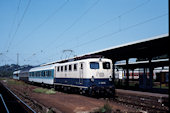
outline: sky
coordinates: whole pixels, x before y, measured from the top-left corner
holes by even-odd
[[[84,54],[100,50],[107,48],[116,46],[139,40],[150,38],[158,35],[165,34],[169,34],[169,11],[168,0],[0,0],[0,65],[10,64],[29,65],[38,65],[67,58]]]

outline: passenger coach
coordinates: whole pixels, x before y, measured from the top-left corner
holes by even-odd
[[[19,80],[19,76],[20,70],[16,71],[14,71],[13,74],[13,79]]]
[[[48,65],[46,66],[36,67],[29,70],[29,82],[34,82],[44,84],[48,84],[53,85],[54,81],[54,73],[55,65]]]

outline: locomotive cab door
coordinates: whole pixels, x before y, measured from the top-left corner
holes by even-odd
[[[79,71],[79,84],[83,84],[83,77],[84,71],[83,73],[84,67],[84,62],[80,62]]]

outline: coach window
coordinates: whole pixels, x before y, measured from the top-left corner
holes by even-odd
[[[50,71],[46,71],[48,72],[48,78],[50,75]]]
[[[39,78],[41,76],[41,72],[39,72]]]
[[[65,71],[67,71],[67,64],[65,67]]]
[[[47,78],[49,75],[49,71],[45,71],[47,72]]]
[[[42,72],[38,72],[38,76],[40,77],[41,73]]]
[[[47,71],[47,78],[49,75],[49,71]]]
[[[109,62],[103,62],[103,69],[110,69],[111,67]]]
[[[49,71],[47,71],[47,78],[49,75]]]
[[[42,71],[40,71],[39,74],[40,78],[42,75]]]
[[[77,64],[74,64],[74,71],[77,71]]]
[[[49,76],[52,76],[52,71],[49,71]]]
[[[48,74],[46,70],[45,72],[45,77],[47,77],[47,73]]]
[[[90,62],[90,69],[99,69],[99,63],[97,62]]]
[[[48,71],[48,77],[52,76],[51,75],[51,71]]]
[[[69,65],[69,71],[72,71],[72,65]]]
[[[43,76],[45,76],[45,71],[43,71]]]
[[[46,70],[45,72],[45,77],[47,77],[47,73],[48,74]]]

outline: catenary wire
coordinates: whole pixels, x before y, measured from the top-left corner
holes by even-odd
[[[65,29],[62,33],[58,35],[56,39],[50,42],[47,46],[48,47],[52,45],[52,43],[54,43],[61,38],[62,38],[62,36],[74,26],[86,15],[89,11],[99,3],[99,0],[96,0],[87,10],[74,21],[73,22],[72,24]]]
[[[108,20],[101,24],[100,24],[94,28],[91,29],[85,32],[78,36],[77,35],[75,39],[77,40],[85,36],[90,33],[95,31],[105,25],[108,24],[113,21],[117,19],[119,19],[119,29],[121,29],[121,18],[126,15],[132,12],[141,7],[145,5],[149,2],[151,1],[149,0],[146,1],[140,4],[135,7],[128,10],[115,17]],[[67,43],[65,42],[62,43],[55,48],[59,48],[65,45]],[[69,43],[73,40],[71,39],[66,42],[70,42]]]
[[[99,0],[96,0],[86,11],[77,18],[74,22],[61,33],[56,40],[54,40],[51,42],[46,46],[44,47],[48,47],[52,45],[52,43],[53,43],[60,38],[68,31],[82,19],[92,8],[98,4]],[[27,57],[29,58],[33,56],[32,54],[31,56]],[[38,51],[39,52],[34,52],[36,53],[40,52]]]
[[[104,35],[94,39],[86,42],[78,45],[78,46],[71,47],[70,49],[75,49],[75,48],[87,45],[91,43],[93,43],[101,39],[106,38],[110,36],[113,36],[121,32],[134,28],[147,23],[161,18],[168,15],[168,13],[167,13],[154,17],[151,18],[146,20],[133,25],[131,25],[127,27],[123,28],[120,30],[120,29],[114,32],[107,34]],[[44,58],[44,59],[48,59],[46,58],[48,57]]]
[[[58,13],[69,1],[70,0],[66,0],[66,2],[65,2],[58,8],[52,13],[41,23],[30,32],[26,37],[27,38],[23,38],[25,39],[19,42],[21,43],[18,43],[15,47],[22,45],[20,44],[22,43],[31,36],[34,32],[40,28],[46,23],[55,15],[57,14],[55,13]],[[29,59],[37,54],[33,53],[32,55],[26,58],[25,59],[25,60]]]
[[[113,18],[110,19],[99,25],[92,29],[87,31],[76,37],[76,39],[83,37],[89,33],[94,31],[109,23],[113,21],[126,15],[130,13],[143,6],[150,2],[150,0],[148,0],[144,2],[126,11]],[[67,43],[65,42],[61,44],[56,47],[58,48],[64,45],[65,44]],[[68,42],[72,41],[72,39],[71,39],[66,42]],[[79,47],[81,45],[78,45],[75,47]],[[119,31],[121,28],[122,27],[119,27]],[[45,47],[50,47],[48,46],[47,46]],[[45,59],[47,59],[46,57]]]
[[[31,0],[29,0],[23,14],[18,24],[17,23],[17,27],[12,37],[10,42],[9,43],[8,47],[7,48],[7,53],[9,51],[10,47],[12,44],[13,40],[17,33],[20,27],[22,22],[23,22],[25,15],[27,12],[31,2]]]
[[[62,9],[66,6],[69,1],[70,0],[66,0],[65,2],[52,13],[46,18],[45,19],[44,21],[43,21],[37,26],[27,35],[26,36],[26,37],[22,39],[24,40],[19,41],[18,45],[17,43],[15,47],[18,47],[22,45],[23,43],[24,42],[30,38],[32,38],[30,36],[34,34],[36,31],[42,27],[43,27],[44,23],[45,24],[52,18]]]
[[[20,8],[21,0],[19,0],[17,7],[17,9],[15,13],[14,18],[12,22],[8,36],[9,41],[6,42],[4,49],[5,51],[6,49],[5,50],[6,46],[6,44],[7,46],[11,38],[12,30],[13,32],[14,25],[16,21],[17,16]]]
[[[77,46],[72,47],[71,49],[75,49],[75,48],[83,46],[97,41],[98,40],[111,36],[112,36],[123,31],[125,31],[139,26],[149,22],[160,18],[168,15],[168,13],[167,13],[165,14],[164,14],[151,18],[136,24],[128,26],[128,27],[123,28],[120,30],[107,34],[94,39],[81,44],[80,44]]]

